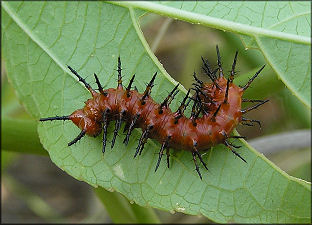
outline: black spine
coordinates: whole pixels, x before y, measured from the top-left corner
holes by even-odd
[[[250,85],[253,81],[260,73],[264,68],[265,66],[264,64],[255,74],[246,84],[242,89],[245,91]]]
[[[68,143],[68,146],[70,146],[74,144],[80,140],[86,133],[86,130],[82,130],[76,138],[72,141]]]
[[[82,82],[85,86],[91,93],[92,95],[94,91],[95,92],[90,85],[90,84],[87,83],[84,78],[83,78],[72,68],[68,65],[67,66],[74,75],[78,78],[80,82]]]
[[[70,120],[70,116],[56,116],[54,117],[41,118],[38,120],[42,122],[46,121],[61,120],[65,120],[63,121],[68,120]]]
[[[266,100],[253,106],[249,108],[241,110],[242,113],[244,114],[252,110],[257,108],[265,103],[269,101],[270,100]]]
[[[144,91],[143,95],[141,99],[141,103],[143,104],[145,103],[144,100],[150,95],[152,87],[154,86],[154,81],[156,77],[157,73],[157,71],[153,76],[151,80],[147,86],[145,91]]]
[[[122,79],[121,70],[122,72],[121,64],[121,60],[119,55],[118,60],[118,70],[117,68],[118,74],[118,86],[116,87],[121,88],[122,88]]]
[[[167,148],[170,137],[168,137],[162,144],[161,148],[159,152],[159,155],[157,163],[155,168],[155,172],[156,172],[160,164],[161,159],[163,155],[164,150]]]
[[[224,76],[222,67],[221,58],[219,50],[218,45],[216,45],[217,57],[218,58],[217,62],[219,70],[219,77],[223,77]]]
[[[193,159],[195,166],[195,168],[201,180],[202,180],[202,176],[200,172],[199,167],[197,164],[196,159],[196,155],[198,155],[194,152],[192,152]]]
[[[120,128],[123,117],[125,113],[124,109],[123,111],[120,112],[119,116],[120,117],[116,120],[115,125],[114,133],[111,146],[112,149],[114,147],[115,141],[118,134],[118,132]]]
[[[94,78],[95,76],[96,83],[101,94],[106,95],[106,93],[104,92],[100,82],[96,74],[94,72]]]
[[[176,92],[177,89],[179,85],[179,82],[174,88],[164,100],[160,105],[159,108],[159,113],[163,112],[162,111],[162,108],[165,107],[167,108],[170,104],[174,98],[175,96],[178,92]]]
[[[126,146],[127,145],[129,141],[130,136],[139,117],[139,114],[136,114],[133,118],[129,127],[125,138],[123,142]]]
[[[105,152],[107,137],[107,133],[108,123],[109,125],[108,117],[109,109],[106,109],[103,114],[103,133],[102,146],[102,150],[103,154]]]

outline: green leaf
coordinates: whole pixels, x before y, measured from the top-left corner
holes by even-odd
[[[289,176],[244,142],[233,142],[244,146],[237,151],[247,160],[247,164],[238,159],[222,145],[215,146],[209,153],[203,156],[209,167],[208,173],[202,166],[203,181],[196,174],[190,153],[185,151],[171,151],[171,169],[166,168],[166,162],[163,160],[158,171],[154,172],[160,144],[149,139],[141,156],[135,159],[133,157],[141,131],[135,130],[127,147],[122,144],[123,135],[118,136],[114,149],[107,149],[104,156],[101,151],[101,138],[85,137],[74,146],[68,147],[67,143],[74,139],[80,131],[70,122],[53,121],[39,124],[38,132],[43,145],[48,151],[52,161],[59,167],[77,179],[84,181],[95,187],[100,186],[111,191],[118,191],[141,206],[150,206],[173,212],[178,211],[189,214],[202,214],[217,222],[256,222],[261,223],[288,222],[310,222],[311,188],[310,183]],[[157,102],[161,101],[176,84],[151,52],[138,26],[138,15],[134,9],[101,2],[2,2],[2,50],[8,75],[20,99],[30,114],[35,118],[59,115],[67,115],[84,106],[84,101],[91,97],[88,92],[66,68],[66,63],[76,69],[94,88],[95,84],[92,75],[95,71],[106,88],[116,88],[117,71],[117,56],[121,56],[123,68],[123,80],[126,85],[132,74],[136,74],[135,84],[141,93],[155,71],[159,72],[151,95]],[[184,97],[185,89],[181,88],[180,94],[172,105],[173,111],[177,108],[179,101]],[[108,140],[112,139],[114,124],[110,124]]]
[[[162,2],[118,2],[117,4],[127,7],[137,7],[145,10],[194,23],[200,24],[219,29],[238,33],[242,35],[242,40],[246,48],[255,48],[260,50],[279,77],[298,99],[303,102],[306,106],[311,107],[311,40],[311,2],[294,2],[280,1],[276,2],[272,1],[246,2],[237,1],[217,2],[211,1],[207,2],[203,1],[194,2],[190,1],[185,2],[177,1],[166,1]]]

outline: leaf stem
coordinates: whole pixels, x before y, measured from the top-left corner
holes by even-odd
[[[47,151],[43,147],[40,142],[37,132],[37,124],[35,121],[27,120],[23,120],[7,118],[2,118],[1,133],[1,138],[2,140],[1,145],[1,149],[3,150],[15,152],[44,155],[48,155]]]
[[[140,206],[135,203],[131,204],[120,194],[116,192],[110,192],[100,187],[94,189],[96,194],[105,207],[110,217],[114,223],[160,223],[160,222],[157,216],[151,208],[145,208]]]
[[[172,18],[166,18],[159,30],[159,31],[156,36],[151,46],[151,49],[153,53],[155,53],[161,40],[164,36],[166,32],[169,27],[169,26],[173,20]]]

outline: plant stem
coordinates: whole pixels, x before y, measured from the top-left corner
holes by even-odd
[[[295,150],[298,149],[307,148],[311,146],[311,132],[310,128],[305,130],[297,130],[271,135],[266,136],[249,140],[249,144],[259,151],[265,154],[272,154],[291,149]]]
[[[155,53],[161,40],[164,36],[166,32],[169,27],[169,26],[173,20],[172,18],[166,18],[158,32],[151,46],[151,49],[153,53]]]
[[[100,187],[93,189],[105,207],[111,219],[115,223],[160,223],[160,222],[157,216],[151,208],[145,208],[138,205],[134,203],[130,204],[123,196],[116,192],[110,192]]]
[[[1,138],[2,140],[1,145],[1,149],[3,150],[15,152],[44,155],[48,155],[47,151],[43,147],[40,142],[37,132],[37,124],[35,121],[4,118],[2,118],[1,133]]]

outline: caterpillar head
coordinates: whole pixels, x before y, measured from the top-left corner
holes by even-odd
[[[97,121],[93,119],[88,117],[88,114],[85,113],[83,109],[79,109],[75,111],[69,116],[69,119],[78,127],[82,130],[85,130],[87,135],[91,136],[95,136],[94,137],[100,134],[102,129],[101,124],[97,122]]]

